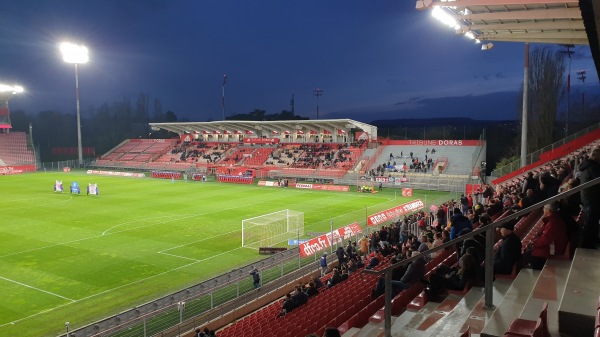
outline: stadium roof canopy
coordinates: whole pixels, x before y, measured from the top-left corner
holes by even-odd
[[[589,44],[597,70],[600,75],[600,47],[598,30],[600,26],[600,0],[416,0],[416,6],[418,10],[432,9],[432,15],[450,26],[457,32],[482,43],[482,50],[491,49],[493,44],[484,42],[497,41],[560,44]]]
[[[205,133],[216,134],[223,133],[254,134],[258,136],[262,136],[271,137],[275,134],[303,133],[308,134],[312,131],[317,133],[328,132],[332,134],[349,133],[350,129],[360,129],[368,134],[373,141],[377,138],[377,127],[364,123],[349,119],[333,119],[329,120],[294,120],[272,121],[243,121],[233,120],[206,122],[188,122],[166,123],[150,123],[152,130],[158,130],[162,129],[179,134],[190,133]]]

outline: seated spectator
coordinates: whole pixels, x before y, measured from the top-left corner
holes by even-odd
[[[410,263],[405,273],[400,281],[392,281],[392,286],[397,290],[402,290],[410,288],[414,284],[420,280],[424,279],[425,273],[425,265],[426,263],[424,257],[421,257]],[[420,250],[414,254],[419,254],[424,252],[429,249],[425,246],[420,248]]]
[[[295,304],[290,294],[286,294],[284,301],[282,305],[282,308],[279,314],[279,317],[285,316],[288,313],[295,309]]]
[[[437,231],[434,235],[434,239],[432,247],[433,248],[437,247],[443,244],[442,233],[438,232]],[[435,258],[440,255],[443,251],[444,250],[439,250],[439,251],[432,253],[430,257]]]
[[[541,233],[529,243],[523,255],[523,265],[526,266],[530,265],[533,269],[541,270],[547,259],[554,255],[560,255],[564,254],[568,242],[567,227],[558,212],[558,206],[556,202],[544,205],[543,210],[544,214],[542,219],[544,223]]]
[[[308,283],[310,284],[306,290],[306,294],[307,294],[309,298],[318,294],[318,289],[314,282],[312,281]]]
[[[371,295],[372,299],[375,299],[384,294],[385,290],[385,279],[384,274],[380,274],[378,278],[376,283],[375,288],[372,289]]]
[[[327,327],[324,332],[324,333],[323,337],[341,337],[340,331],[337,328],[333,327]]]
[[[342,281],[342,278],[340,273],[337,267],[333,269],[333,273],[332,277],[328,280],[327,284],[328,288],[330,288],[336,285]]]
[[[473,282],[477,274],[478,266],[474,255],[476,249],[472,247],[467,249],[467,252],[460,259],[456,268],[452,268],[446,265],[442,264],[437,268],[435,272],[431,274],[429,281],[430,282],[428,295],[438,295],[440,290],[444,288],[452,290],[463,290],[468,282]]]
[[[516,223],[516,218],[503,224],[500,228],[500,232],[503,238],[502,244],[495,254],[494,259],[494,275],[499,274],[511,274],[514,266],[521,257],[521,240],[514,232],[514,227]]]
[[[308,295],[304,292],[303,292],[301,287],[297,286],[295,289],[294,293],[292,294],[292,298],[294,302],[295,307],[299,307],[304,304],[308,301]]]
[[[371,258],[368,265],[367,265],[366,269],[372,269],[376,267],[380,262],[380,258],[378,257],[382,254],[379,253],[379,250],[376,250],[376,252],[372,258],[371,256]]]
[[[318,289],[322,287],[324,286],[322,285],[324,285],[320,279],[320,278],[315,276],[313,279],[313,282],[316,288]]]

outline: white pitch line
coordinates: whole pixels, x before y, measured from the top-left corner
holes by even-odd
[[[191,258],[178,255],[162,252],[158,252],[158,254],[161,254],[175,257],[185,259],[194,261],[198,262],[199,260]]]
[[[10,279],[0,276],[0,279],[6,280],[6,281],[10,282],[29,288],[42,292],[61,298],[72,302],[76,302],[76,300],[71,299],[42,289],[32,286],[26,284]]]
[[[72,302],[59,305],[49,309],[41,311],[35,314],[24,317],[14,321],[3,324],[0,324],[0,327],[11,325],[30,318],[38,316],[45,313],[50,312],[62,307],[89,299],[118,289],[139,283],[177,270],[182,269],[195,264],[238,250],[244,247],[239,247],[234,249],[227,251],[221,253],[204,259],[198,260],[182,266],[175,268],[169,270],[149,277],[132,282],[91,295],[77,300],[70,300]]]

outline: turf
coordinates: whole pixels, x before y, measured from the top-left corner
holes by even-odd
[[[445,198],[446,192],[416,191],[413,198],[405,198],[392,189],[376,194],[345,193],[276,188],[232,184],[188,182],[143,178],[129,178],[92,176],[77,172],[65,173],[41,173],[0,177],[0,202],[2,206],[0,232],[0,336],[54,336],[65,331],[64,322],[69,321],[74,329],[181,289],[261,258],[254,249],[241,248],[241,220],[285,209],[305,212],[305,232],[327,232],[333,220],[336,227],[358,221],[364,228],[366,215],[418,198]],[[85,185],[98,182],[100,197],[85,196]],[[82,195],[71,195],[67,190],[71,181],[78,181],[83,189]],[[55,180],[62,180],[67,189],[66,193],[53,193],[52,188]]]

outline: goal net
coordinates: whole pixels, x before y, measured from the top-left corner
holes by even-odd
[[[265,247],[269,247],[297,237],[304,235],[304,213],[291,210],[288,209],[252,218],[242,220],[242,247],[256,248]]]

